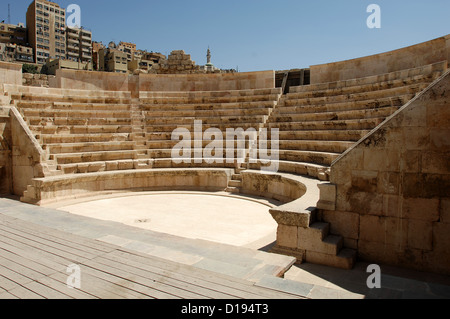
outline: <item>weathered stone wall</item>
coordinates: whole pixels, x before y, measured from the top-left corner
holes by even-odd
[[[262,71],[260,72],[237,73],[219,74],[190,74],[168,75],[143,74],[139,76],[139,91],[154,91],[158,92],[163,91],[216,91],[237,90],[256,89],[275,88],[275,71]]]
[[[22,195],[33,178],[44,176],[44,169],[42,164],[45,159],[45,154],[41,147],[35,138],[20,114],[15,107],[12,107],[9,114],[10,115],[11,133],[11,158],[12,188],[13,194],[18,195]]]
[[[0,84],[6,83],[9,84],[22,85],[22,66],[21,64],[9,63],[0,61]]]
[[[50,75],[40,74],[36,74],[24,73],[23,76],[22,83],[24,86],[45,87],[50,87],[49,83],[54,76]]]
[[[9,114],[9,108],[0,107],[0,194],[10,194],[12,185],[11,174],[11,136]]]
[[[196,65],[195,61],[191,61],[191,56],[187,54],[182,50],[177,50],[171,52],[167,59],[160,61],[160,64],[155,64],[151,69],[158,74],[191,74],[200,72],[200,67]]]
[[[122,91],[128,91],[128,86],[129,76],[126,74],[119,74],[107,72],[81,71],[61,69],[56,71],[56,81],[50,81],[50,86],[54,88],[89,90],[99,90]]]
[[[339,81],[387,73],[407,69],[414,68],[447,60],[450,61],[450,35],[412,46],[380,54],[340,62],[311,66],[311,84]]]
[[[171,74],[167,75],[147,74],[131,75],[110,73],[106,72],[97,72],[66,70],[57,70],[56,75],[56,80],[50,82],[51,86],[55,88],[90,90],[129,91],[133,92],[140,91],[208,91],[235,90],[275,88],[275,71],[268,71],[241,73],[209,74]]]
[[[368,136],[334,162],[331,168],[331,183],[335,185],[336,195],[335,210],[321,210],[323,221],[331,223],[331,231],[345,237],[345,245],[350,248],[357,248],[359,257],[368,261],[409,267],[421,270],[450,274],[450,74],[448,71],[440,80],[406,105]]]

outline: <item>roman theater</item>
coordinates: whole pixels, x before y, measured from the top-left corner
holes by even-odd
[[[120,247],[143,255],[153,256],[176,273],[172,262],[238,277],[272,287],[295,265],[319,265],[350,272],[359,261],[445,276],[450,275],[450,73],[450,39],[449,35],[394,51],[343,61],[313,66],[299,70],[218,73],[182,72],[131,75],[59,69],[46,87],[23,85],[22,65],[0,62],[0,192],[0,228],[13,241],[24,226],[29,236],[67,238],[74,236],[90,247]],[[205,150],[214,138],[204,138],[213,130],[239,129],[256,131],[242,143],[236,139],[211,153],[225,160],[211,160],[194,146]],[[189,132],[188,155],[183,161],[174,161],[173,148],[181,141],[173,139],[173,131]],[[266,144],[269,155],[276,160],[276,170],[266,169],[272,163],[250,154]],[[126,265],[126,254],[118,249],[112,263],[121,258]],[[91,266],[90,262],[64,256],[72,263]],[[202,123],[201,133],[194,129],[195,121]],[[226,154],[235,154],[235,161],[226,161]],[[171,61],[185,52],[173,51]]]

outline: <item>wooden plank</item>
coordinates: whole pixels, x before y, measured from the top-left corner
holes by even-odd
[[[64,241],[58,242],[51,241],[49,240],[31,235],[22,231],[16,230],[6,226],[0,224],[0,230],[2,231],[3,235],[10,238],[14,238],[19,241],[33,245],[40,248],[54,250],[56,249],[60,251],[65,252],[84,258],[91,259],[98,255],[100,252],[87,248],[81,249],[77,247],[73,247],[77,245],[73,243],[73,246],[67,245],[70,243]]]
[[[0,300],[11,299],[17,299],[19,298],[7,292],[2,292],[4,293],[0,293]]]
[[[84,267],[83,270],[83,274],[87,274],[95,277],[104,281],[106,285],[114,286],[114,293],[120,294],[124,298],[132,298],[136,295],[142,296],[139,298],[164,299],[180,299],[174,297],[170,295],[154,293],[150,293],[149,291],[138,291],[131,281],[122,279],[115,276],[106,272],[103,272],[94,268]]]
[[[28,289],[33,292],[42,296],[47,299],[73,299],[68,296],[44,285],[38,282],[34,281],[23,286],[24,288]]]
[[[6,238],[0,238],[0,256],[14,262],[39,272],[45,275],[51,274],[57,271],[65,271],[72,262],[55,255],[44,252],[10,240]]]
[[[93,261],[87,261],[82,265],[89,267],[94,271],[101,272],[106,280],[128,289],[133,290],[157,299],[179,299],[188,298],[193,295],[186,293],[182,296],[180,296],[181,293],[176,294],[172,291],[166,291],[163,289],[168,288],[159,285],[151,280],[146,279],[135,275],[131,275],[124,271],[110,267],[97,263]]]
[[[42,252],[19,243],[20,248],[8,245],[3,242],[4,238],[0,238],[0,255],[3,257],[9,258],[11,262],[15,262],[28,267],[33,270],[38,269],[38,271],[46,275],[57,276],[59,275],[54,272],[59,272],[63,277],[63,281],[67,280],[68,274],[65,272],[67,268],[72,262],[62,258],[46,253],[42,254]],[[131,293],[124,295],[117,295],[108,290],[104,291],[98,290],[94,289],[105,298],[110,299],[116,299],[132,296],[138,298],[138,297],[142,298],[142,295],[134,295]],[[82,280],[88,277],[90,282],[95,282],[98,287],[102,286],[102,281],[95,278],[90,278],[83,273]],[[121,287],[117,286],[109,290],[114,290]],[[1,250],[3,248],[9,249],[10,251]],[[56,262],[52,260],[50,262],[49,258],[56,260]],[[88,285],[84,282],[84,286]],[[24,248],[29,250],[24,251]],[[37,262],[32,261],[37,259]]]
[[[83,271],[81,275],[81,282],[79,291],[83,292],[101,299],[111,299],[136,298],[142,298],[142,294],[133,294],[133,292],[128,292],[124,293],[122,288],[104,280],[98,278],[87,273],[87,271]],[[49,277],[59,281],[63,281],[67,280],[67,275],[56,273]]]
[[[20,258],[10,257],[14,259],[14,260],[7,259],[2,256],[3,251],[0,250],[0,265],[3,267],[8,268],[8,269],[26,277],[30,279],[31,280],[38,280],[54,272],[53,270],[52,270],[47,273],[43,273],[35,270],[31,268],[26,267],[22,265],[17,262],[17,259],[19,259],[22,257],[16,256]],[[27,264],[30,266],[28,263]]]
[[[122,257],[126,259],[139,261],[146,265],[159,267],[175,274],[196,278],[204,281],[210,284],[216,284],[222,287],[222,292],[225,292],[225,287],[232,288],[226,293],[237,293],[236,290],[240,291],[242,295],[245,292],[253,295],[255,297],[246,296],[245,299],[262,299],[266,298],[275,299],[289,299],[296,298],[301,299],[301,296],[297,296],[290,294],[274,291],[264,288],[254,286],[254,283],[237,278],[220,274],[186,265],[181,265],[139,253],[135,253],[130,251],[118,250],[103,256],[105,258],[114,257],[112,258]]]
[[[89,294],[74,288],[72,289],[68,287],[66,281],[64,281],[64,277],[62,281],[54,279],[55,278],[49,277],[45,277],[38,281],[39,283],[44,285],[52,289],[70,297],[70,298],[79,299],[98,299],[92,295]],[[65,276],[66,278],[65,279],[67,280],[67,276]]]
[[[247,294],[242,291],[234,289],[228,289],[228,287],[205,281],[201,279],[185,275],[187,274],[180,274],[176,272],[169,271],[156,267],[153,265],[141,263],[132,259],[127,259],[115,256],[112,259],[122,263],[126,263],[131,267],[135,269],[141,269],[159,276],[163,281],[180,285],[180,287],[187,287],[187,282],[196,292],[215,299],[228,299],[258,297],[254,294]],[[107,256],[101,257],[108,262],[113,261]]]
[[[97,262],[108,265],[115,268],[123,270],[131,274],[134,274],[154,281],[160,284],[194,293],[197,295],[189,297],[191,299],[202,299],[206,298],[221,299],[235,299],[233,295],[221,293],[221,292],[206,288],[189,281],[176,279],[163,275],[163,271],[159,270],[159,272],[152,269],[137,266],[132,260],[125,261],[113,260],[100,257],[95,259]],[[128,263],[128,265],[123,263],[124,262]]]
[[[14,271],[3,266],[1,260],[0,261],[0,276],[1,276],[10,280],[22,286],[33,281],[33,279],[32,279]]]
[[[2,288],[4,290],[9,291],[13,289],[21,285],[19,285],[15,282],[5,277],[1,276],[0,277],[0,288]]]
[[[2,234],[4,239],[5,237],[33,248],[38,250],[62,257],[71,262],[68,264],[80,262],[87,259],[91,259],[95,257],[95,255],[87,253],[81,252],[63,245],[51,244],[44,244],[40,242],[6,231]],[[2,228],[0,225],[0,229]]]
[[[19,286],[9,291],[8,292],[13,295],[20,299],[45,299],[44,297],[32,291],[21,286]]]
[[[99,241],[97,240],[83,237],[73,234],[69,234],[66,232],[44,226],[38,225],[25,221],[18,219],[14,219],[8,216],[0,214],[0,222],[2,222],[9,227],[27,232],[34,235],[54,241],[63,240],[79,245],[84,246],[104,252],[109,252],[116,249],[117,247],[108,243]]]

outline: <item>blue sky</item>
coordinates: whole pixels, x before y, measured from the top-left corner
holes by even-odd
[[[81,7],[81,24],[93,32],[93,39],[104,43],[124,41],[137,43],[138,48],[168,54],[173,50],[185,50],[199,66],[206,63],[206,51],[209,45],[212,52],[212,63],[221,68],[239,68],[240,71],[279,70],[308,67],[312,65],[344,60],[392,50],[430,40],[450,33],[450,0],[339,0],[276,0],[171,0],[61,0],[56,2],[65,8],[73,2]],[[25,22],[25,12],[31,0],[0,0],[0,20],[7,19],[7,6],[11,4],[11,23]],[[381,29],[369,29],[365,23],[369,15],[366,11],[367,6],[373,3],[381,7]]]

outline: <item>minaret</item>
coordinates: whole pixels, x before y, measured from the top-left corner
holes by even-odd
[[[207,55],[207,65],[212,65],[211,62],[211,52],[208,46]]]

